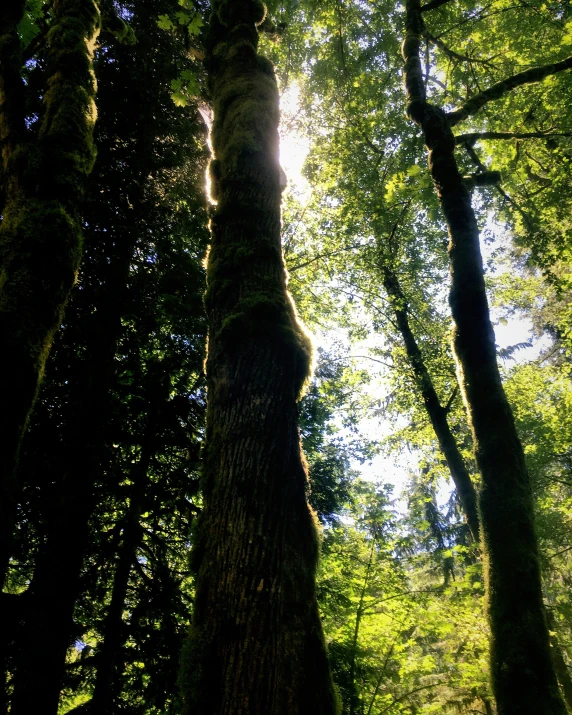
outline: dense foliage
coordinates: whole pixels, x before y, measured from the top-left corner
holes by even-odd
[[[0,9],[0,143],[2,151],[0,260],[12,250],[11,200],[37,212],[39,199],[68,213],[81,229],[81,265],[70,295],[57,303],[58,331],[42,350],[47,363],[24,440],[2,462],[9,465],[19,449],[17,480],[3,476],[2,494],[13,533],[1,537],[11,559],[0,603],[0,656],[5,670],[0,707],[7,713],[88,713],[174,714],[182,712],[180,654],[193,612],[194,572],[190,557],[203,504],[200,483],[206,404],[205,260],[212,207],[204,189],[212,114],[203,64],[210,6],[199,0],[102,0],[97,4],[99,36],[93,57],[97,111],[93,135],[82,134],[91,158],[76,162],[51,154],[52,173],[34,163],[44,148],[57,44],[66,3],[28,0],[19,17]],[[482,484],[451,338],[447,228],[427,165],[422,134],[406,113],[401,44],[405,34],[406,6],[381,0],[269,1],[267,15],[260,28],[262,50],[274,63],[283,100],[282,134],[304,144],[303,176],[292,176],[283,197],[282,244],[296,309],[315,341],[315,371],[298,406],[301,439],[308,466],[308,497],[320,520],[322,544],[317,591],[333,677],[344,715],[498,713],[490,683],[490,630],[485,613],[486,588],[474,495]],[[422,7],[421,80],[429,101],[452,117],[455,156],[480,227],[487,294],[497,332],[497,359],[530,475],[553,666],[566,707],[572,713],[572,604],[570,593],[572,506],[571,266],[572,14],[567,4],[499,0],[433,0]],[[2,316],[14,308],[0,293]],[[19,378],[6,374],[11,396]],[[32,236],[40,221],[25,224]]]

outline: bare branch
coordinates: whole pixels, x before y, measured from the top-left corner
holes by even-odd
[[[547,77],[572,68],[572,56],[558,62],[530,69],[514,75],[473,96],[460,108],[447,114],[450,125],[454,126],[463,120],[475,114],[489,102],[498,99],[517,87],[527,84],[539,82]]]

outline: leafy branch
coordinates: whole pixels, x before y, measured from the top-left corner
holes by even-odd
[[[453,112],[446,113],[450,126],[454,126],[465,119],[475,114],[489,102],[500,98],[515,88],[528,84],[540,82],[547,77],[572,68],[572,56],[557,63],[553,63],[523,71],[497,83],[470,98],[463,106]]]

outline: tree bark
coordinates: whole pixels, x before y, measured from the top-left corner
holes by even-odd
[[[337,708],[315,596],[315,570],[319,547],[316,520],[306,500],[306,470],[301,453],[297,421],[297,400],[310,371],[311,344],[298,320],[287,287],[280,242],[280,169],[278,159],[278,93],[272,65],[257,54],[258,34],[256,27],[264,19],[264,5],[256,0],[220,0],[213,4],[207,51],[207,66],[214,109],[211,193],[218,202],[211,221],[212,245],[208,261],[206,302],[209,322],[207,431],[203,490],[204,502],[195,548],[195,564],[198,569],[194,621],[183,659],[181,681],[187,713],[195,715],[331,715]]]
[[[14,192],[17,188],[13,184],[15,177],[12,164],[15,149],[21,140],[24,130],[24,116],[23,83],[21,74],[22,56],[22,49],[17,30],[18,25],[23,16],[25,7],[25,0],[17,0],[13,2],[4,2],[0,11],[0,155],[1,159],[0,180],[0,214],[4,214],[4,204],[8,191]]]
[[[95,156],[92,135],[95,118],[95,80],[92,67],[93,52],[99,28],[99,12],[94,0],[55,0],[52,26],[47,37],[47,81],[37,142],[34,146],[21,147],[16,179],[4,183],[8,187],[0,233],[0,334],[2,338],[0,357],[0,392],[3,402],[0,414],[0,432],[2,439],[0,458],[0,582],[4,582],[10,555],[12,537],[20,488],[15,473],[19,449],[37,394],[53,338],[60,325],[65,305],[76,277],[82,253],[82,235],[79,200],[85,178],[91,170]]]
[[[453,480],[465,519],[475,542],[479,543],[479,524],[476,491],[455,439],[450,429],[447,418],[447,409],[441,405],[430,375],[424,361],[423,356],[411,329],[408,316],[407,304],[396,274],[383,263],[380,267],[383,275],[383,284],[392,304],[398,328],[404,342],[407,355],[427,413]]]
[[[420,58],[420,45],[424,30],[419,0],[407,0],[406,33],[403,45],[408,116],[421,128],[429,153],[429,167],[448,227],[451,274],[450,304],[454,321],[453,345],[458,365],[459,380],[467,408],[475,446],[475,456],[482,480],[479,502],[489,617],[491,628],[491,677],[499,715],[564,715],[566,710],[559,691],[551,657],[547,625],[543,605],[537,543],[534,526],[533,499],[522,448],[516,430],[512,413],[503,389],[496,359],[495,338],[490,319],[484,280],[478,228],[469,192],[463,182],[455,160],[455,140],[448,117],[442,109],[427,102]]]
[[[39,698],[42,702],[42,715],[56,715],[57,711],[67,651],[73,640],[74,620],[74,607],[81,588],[81,569],[90,534],[89,522],[95,503],[95,483],[102,469],[106,424],[102,416],[108,414],[114,371],[113,360],[121,327],[120,321],[123,305],[120,294],[126,282],[131,252],[126,251],[124,271],[113,264],[109,268],[118,284],[107,281],[107,293],[95,312],[90,333],[91,340],[86,345],[86,362],[71,379],[77,381],[72,402],[64,414],[63,421],[68,427],[61,444],[62,455],[65,459],[52,500],[44,516],[46,528],[45,544],[36,562],[33,579],[28,591],[28,604],[16,659],[11,715],[25,715],[36,710]]]
[[[556,622],[552,611],[547,608],[547,620],[550,631],[550,641],[553,660],[556,673],[568,711],[572,714],[572,678],[569,667],[566,662],[563,654],[563,650],[556,633]]]

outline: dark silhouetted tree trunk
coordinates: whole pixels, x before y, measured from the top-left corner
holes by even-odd
[[[563,715],[566,711],[559,691],[550,651],[548,632],[542,599],[541,582],[530,482],[511,410],[503,389],[496,359],[495,339],[486,296],[478,229],[469,191],[457,167],[455,156],[455,139],[450,125],[459,112],[448,115],[441,109],[427,102],[420,56],[420,48],[424,29],[419,0],[407,0],[406,35],[403,45],[408,116],[421,128],[429,153],[429,167],[448,227],[451,276],[450,304],[455,325],[453,341],[461,385],[473,433],[476,461],[483,480],[479,500],[488,602],[488,613],[492,632],[491,651],[492,682],[499,715]],[[517,85],[508,83],[507,90]]]
[[[120,318],[123,305],[122,295],[127,277],[130,254],[124,257],[124,266],[109,266],[113,278],[106,282],[107,292],[90,322],[90,339],[87,344],[86,356],[73,379],[77,380],[73,401],[64,412],[65,431],[62,437],[61,460],[65,456],[49,506],[45,511],[45,542],[36,562],[33,579],[27,594],[28,605],[15,664],[14,690],[12,700],[11,715],[24,715],[34,710],[40,697],[43,715],[56,715],[64,671],[66,653],[73,640],[74,625],[73,616],[75,603],[81,589],[81,569],[90,534],[89,523],[96,497],[94,491],[107,451],[104,447],[107,423],[103,417],[109,411],[111,389],[114,373],[113,360],[120,328]],[[28,647],[30,642],[36,643],[33,648]]]
[[[336,707],[315,594],[315,571],[319,545],[315,519],[306,500],[306,471],[300,449],[296,404],[310,371],[311,344],[298,321],[287,288],[280,241],[281,180],[278,159],[278,93],[272,64],[257,54],[258,34],[256,25],[264,19],[264,4],[255,0],[232,0],[213,3],[207,61],[214,112],[212,178],[212,195],[218,202],[212,218],[212,244],[208,262],[206,303],[209,318],[207,440],[204,471],[204,505],[195,553],[198,570],[194,622],[183,661],[181,679],[188,713],[195,715],[333,715]]]
[[[112,586],[111,600],[102,630],[103,641],[96,651],[97,669],[93,696],[85,710],[94,715],[110,715],[116,711],[115,697],[121,690],[120,676],[122,672],[121,650],[127,638],[127,628],[123,618],[123,614],[130,574],[142,539],[142,530],[140,519],[148,482],[148,470],[154,453],[155,415],[149,414],[147,430],[143,440],[140,460],[134,467],[131,476],[133,486]]]
[[[82,236],[79,202],[85,178],[91,171],[95,156],[92,136],[96,113],[94,101],[95,81],[92,65],[93,52],[99,29],[99,10],[94,0],[55,0],[53,21],[46,39],[47,46],[46,57],[47,77],[37,141],[32,144],[21,144],[10,158],[4,182],[6,193],[0,235],[0,334],[2,341],[0,356],[0,393],[2,397],[0,416],[0,432],[2,439],[0,454],[0,582],[4,582],[10,556],[12,535],[20,489],[14,472],[20,446],[36,397],[53,338],[60,325],[67,300],[79,267],[82,251]]]

